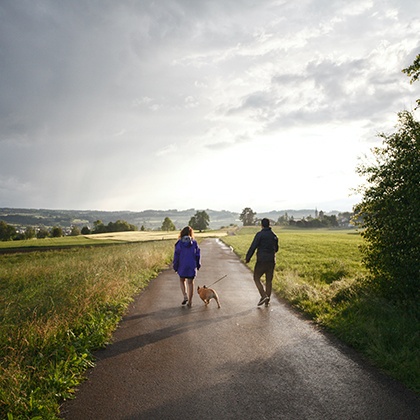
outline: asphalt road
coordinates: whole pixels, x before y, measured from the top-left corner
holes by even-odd
[[[67,401],[62,408],[62,417],[68,420],[145,419],[346,419],[420,419],[420,401],[416,395],[370,366],[352,350],[321,331],[274,297],[269,307],[256,307],[259,297],[249,269],[243,265],[231,250],[216,239],[208,239],[202,243],[202,267],[196,280],[196,285],[209,285],[224,275],[228,276],[213,286],[219,294],[222,308],[218,309],[214,300],[206,308],[195,292],[192,309],[181,306],[182,297],[177,276],[171,269],[161,273],[135,301],[114,335],[114,343],[97,353],[97,366],[88,372],[88,380],[81,385],[75,400]]]

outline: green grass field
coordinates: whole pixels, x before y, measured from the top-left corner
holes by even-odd
[[[58,416],[59,404],[65,398],[71,398],[87,368],[93,365],[92,352],[106,344],[133,296],[141,290],[171,261],[175,237],[161,233],[156,236],[146,236],[122,235],[98,239],[88,237],[89,241],[110,246],[75,246],[88,245],[83,237],[41,240],[46,248],[59,247],[48,252],[19,252],[0,255],[0,418],[19,419],[39,418],[44,419]],[[419,324],[413,313],[396,308],[365,290],[363,280],[365,274],[358,247],[362,240],[355,231],[301,230],[280,229],[275,229],[279,237],[280,245],[274,282],[274,291],[323,326],[367,356],[373,363],[417,392],[420,391]],[[219,236],[243,258],[258,228],[243,228],[224,236],[226,232],[208,232],[198,236]],[[249,267],[255,263],[255,255]]]
[[[58,415],[59,403],[65,398],[70,398],[75,388],[80,382],[86,369],[93,365],[92,351],[106,344],[132,298],[136,294],[169,263],[172,257],[174,241],[158,241],[96,247],[61,249],[56,251],[6,254],[0,256],[0,418],[19,419],[50,419]]]
[[[376,296],[366,288],[363,280],[366,274],[361,261],[362,257],[358,248],[363,239],[354,231],[330,230],[298,230],[274,228],[279,238],[280,248],[277,259],[273,288],[275,292],[314,320],[363,354],[375,365],[417,392],[420,392],[420,326],[414,310],[399,308]],[[235,236],[229,236],[222,238],[243,260],[255,234],[260,228],[241,228]],[[253,268],[255,261],[255,255],[249,266]]]

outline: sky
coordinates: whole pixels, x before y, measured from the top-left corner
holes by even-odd
[[[395,132],[399,111],[413,110],[420,95],[420,83],[414,84],[400,71],[410,65],[420,51],[420,2],[411,0],[117,0],[49,0],[2,0],[0,10],[0,207],[94,210],[208,209],[240,212],[248,206],[257,212],[291,209],[308,209],[348,211],[362,198],[354,190],[364,182],[355,170],[362,161],[369,161],[372,148],[383,143],[377,134]]]

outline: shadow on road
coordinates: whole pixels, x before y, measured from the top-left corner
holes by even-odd
[[[125,318],[124,321],[128,323],[134,320],[142,319],[142,329],[144,326],[146,317],[152,325],[154,320],[159,321],[165,319],[169,319],[174,321],[170,326],[155,330],[153,330],[130,337],[116,341],[106,348],[95,353],[96,360],[103,360],[117,356],[172,337],[181,334],[206,327],[212,324],[222,323],[227,320],[235,318],[236,319],[247,316],[254,309],[249,309],[243,311],[217,317],[212,316],[207,318],[203,318],[191,317],[190,310],[186,307],[180,308],[173,308],[163,309],[152,313],[138,314]],[[204,306],[200,309],[204,312],[210,309]]]
[[[418,419],[420,404],[416,398],[405,393],[392,393],[387,391],[380,382],[371,382],[372,388],[367,388],[365,378],[350,371],[341,365],[319,366],[316,359],[312,365],[305,362],[306,370],[302,370],[302,360],[296,359],[296,354],[291,347],[285,347],[268,358],[256,354],[254,360],[244,364],[240,353],[245,350],[238,346],[238,362],[229,361],[223,364],[216,372],[212,372],[210,367],[202,366],[201,385],[192,389],[185,385],[189,392],[180,392],[170,400],[164,399],[153,408],[140,411],[125,418],[125,420],[152,419],[254,419],[258,418],[271,419],[321,419],[325,420],[348,419],[370,419],[393,420],[397,419],[412,420]],[[378,399],[374,397],[378,391],[384,398]]]

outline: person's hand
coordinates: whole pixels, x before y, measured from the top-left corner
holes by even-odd
[[[197,270],[200,270],[201,266],[201,264],[199,264],[198,263]]]
[[[246,259],[245,262],[248,263],[251,261],[248,259]]]

